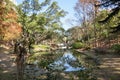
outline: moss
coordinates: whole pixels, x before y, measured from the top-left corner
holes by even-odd
[[[79,42],[74,42],[72,45],[73,50],[74,49],[77,49],[85,47],[85,45],[83,43]]]
[[[40,45],[32,45],[33,48],[49,48],[51,46],[47,45],[43,45],[39,44]]]
[[[48,45],[43,45],[39,44],[41,45],[32,45],[32,51],[31,49],[32,53],[34,52],[45,51],[46,51],[50,50],[50,46]]]

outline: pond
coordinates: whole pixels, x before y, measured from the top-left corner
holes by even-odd
[[[82,67],[77,59],[70,50],[66,50],[68,51],[64,51],[64,54],[53,62],[54,63],[49,64],[48,67],[52,70],[60,70],[61,71],[62,70],[66,72],[76,71],[83,70],[86,68]],[[76,66],[76,64],[77,64],[77,65]]]
[[[86,56],[82,54],[75,51],[69,50],[55,50],[57,51],[47,52],[39,52],[35,53],[28,58],[26,67],[25,68],[25,80],[54,80],[95,80],[94,75],[92,73],[92,68],[88,66],[85,66],[90,64],[85,61]]]

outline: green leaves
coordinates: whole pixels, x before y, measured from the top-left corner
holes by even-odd
[[[115,53],[120,54],[120,44],[115,44],[111,46],[111,49],[114,50]]]
[[[60,8],[57,4],[57,2],[51,2],[53,3],[49,2],[52,0],[46,0],[42,2],[41,2],[38,0],[24,0],[22,4],[18,6],[19,18],[20,18],[19,21],[23,26],[24,35],[30,35],[26,37],[32,38],[33,35],[36,40],[41,40],[46,39],[47,35],[52,36],[54,34],[59,35],[55,33],[57,32],[60,33],[58,32],[63,31],[63,28],[61,26],[60,18],[65,16],[65,12],[61,9]],[[49,35],[49,32],[53,32],[51,33]]]

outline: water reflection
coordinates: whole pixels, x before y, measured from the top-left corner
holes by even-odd
[[[75,56],[73,55],[72,51],[70,51],[68,50],[64,52],[63,56],[59,58],[52,63],[47,66],[52,70],[56,70],[68,72],[75,71],[84,70],[85,68],[81,66],[79,62]],[[76,66],[73,64],[78,64]]]
[[[56,50],[58,51],[51,52],[47,52],[41,53],[42,52],[38,53],[40,54],[36,53],[29,58],[33,63],[32,63],[28,65],[26,65],[25,70],[25,80],[97,80],[95,79],[94,78],[94,74],[91,73],[92,69],[83,64],[84,63],[86,64],[85,60],[84,62],[85,55],[80,54],[76,52],[72,52],[71,50]],[[85,67],[81,66],[84,65]]]

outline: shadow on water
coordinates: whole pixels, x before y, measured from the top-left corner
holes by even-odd
[[[83,62],[84,61],[80,61],[82,60],[82,55],[78,53],[77,54],[74,52],[70,50],[56,50],[58,51],[50,52],[46,52],[36,53],[29,58],[27,62],[31,64],[27,65],[26,64],[25,73],[28,76],[24,76],[29,80],[96,80],[94,79],[93,79],[91,72],[92,70],[88,68],[83,65],[82,66]]]

